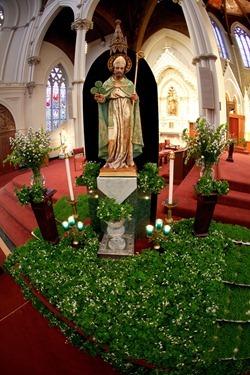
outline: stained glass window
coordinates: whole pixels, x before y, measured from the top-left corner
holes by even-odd
[[[51,132],[57,129],[62,123],[66,121],[67,115],[67,99],[66,95],[67,91],[66,86],[66,75],[64,71],[62,66],[59,64],[52,69],[49,76],[46,91],[46,130]]]
[[[244,67],[249,68],[250,68],[250,37],[246,31],[242,28],[238,26],[234,28],[234,32],[235,36],[241,55]]]
[[[211,17],[210,19],[213,29],[216,39],[219,52],[221,57],[225,59],[229,59],[229,55],[227,50],[226,47],[222,32],[221,31],[221,30],[216,23]]]
[[[4,11],[2,6],[0,4],[0,28],[1,28],[4,22]]]

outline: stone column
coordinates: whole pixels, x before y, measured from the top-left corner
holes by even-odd
[[[85,75],[85,71],[86,59],[85,55],[86,43],[85,37],[88,30],[93,28],[93,22],[87,19],[82,19],[78,18],[71,24],[71,29],[77,32],[75,53],[74,72],[74,81],[72,82],[74,89],[74,94],[76,110],[75,111],[76,115],[75,122],[75,147],[85,147],[84,133],[83,126],[84,128],[83,117],[83,105],[82,101],[83,95],[83,87]]]
[[[179,3],[182,8],[187,24],[195,56],[192,63],[196,66],[198,81],[199,103],[199,111],[200,115],[204,116],[212,123],[219,125],[221,122],[220,117],[221,113],[221,109],[224,105],[225,94],[219,85],[219,80],[223,77],[220,62],[217,58],[218,51],[216,42],[211,23],[201,0],[192,1],[172,0],[176,3]]]

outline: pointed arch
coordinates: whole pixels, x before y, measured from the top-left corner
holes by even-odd
[[[243,26],[239,24],[235,24],[233,27],[233,31],[236,41],[241,57],[243,65],[246,68],[250,68],[250,53],[249,55],[250,47],[250,38],[249,31]]]
[[[46,130],[50,132],[57,130],[59,126],[63,124],[67,119],[67,93],[68,79],[65,71],[62,65],[58,64],[52,68],[48,77],[46,89]]]

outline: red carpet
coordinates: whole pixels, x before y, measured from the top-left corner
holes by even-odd
[[[47,321],[29,302],[25,301],[19,287],[8,274],[2,273],[0,277],[0,375],[7,375],[108,375],[120,374],[99,357],[91,357],[66,342],[65,336],[56,328],[49,326]],[[0,177],[0,226],[10,239],[17,246],[26,242],[31,236],[31,231],[38,225],[29,206],[25,207],[20,206],[13,192],[14,188],[29,183],[30,173],[26,171],[17,171]],[[44,167],[43,170],[48,186],[57,189],[55,200],[64,195],[68,195],[68,189],[66,177],[65,162],[58,159],[50,162],[48,167]],[[74,171],[73,160],[70,160],[72,179],[81,174],[81,171]],[[86,193],[86,187],[74,187],[75,194]],[[0,267],[5,259],[4,253],[0,247]],[[0,233],[5,243],[5,235]]]
[[[14,189],[22,187],[24,184],[29,185],[29,181],[31,176],[30,172],[23,173],[22,170],[20,174],[14,173],[14,178],[10,180],[7,184],[0,189],[0,226],[14,244],[18,246],[26,242],[28,238],[32,238],[31,231],[38,226],[33,213],[29,205],[24,207],[21,207],[14,193]],[[51,160],[48,166],[42,168],[42,173],[44,174],[46,181],[46,186],[49,188],[53,188],[57,191],[53,197],[55,201],[64,196],[68,196],[69,192],[66,175],[65,161],[62,159]],[[81,171],[75,171],[74,168],[73,159],[70,159],[70,165],[72,180],[74,183],[75,177],[80,175]],[[80,193],[86,193],[86,187],[78,187],[74,186],[74,193],[76,196]],[[6,176],[3,177],[6,182]]]
[[[119,374],[112,367],[99,358],[91,358],[71,345],[65,343],[65,337],[59,330],[53,327],[49,327],[46,319],[42,317],[40,313],[32,307],[31,303],[24,300],[20,289],[9,275],[2,273],[0,279],[0,375],[25,375],[29,374],[36,375],[104,375]],[[250,156],[234,153],[234,163],[226,162],[226,155],[223,155],[217,170],[218,177],[228,180],[232,190],[228,196],[220,198],[215,210],[214,219],[224,222],[243,225],[250,227],[250,181],[249,177],[250,163]],[[17,246],[26,242],[31,236],[31,232],[37,225],[33,213],[29,207],[21,207],[18,203],[13,191],[15,187],[19,187],[29,183],[30,173],[21,171],[11,173],[0,178],[0,226],[12,242]],[[174,186],[174,199],[178,199],[178,204],[173,210],[173,215],[178,218],[195,216],[196,202],[193,186],[199,176],[199,171],[195,166],[184,181],[178,186]],[[64,160],[52,160],[47,167],[43,167],[43,173],[46,179],[46,185],[57,190],[54,198],[58,199],[64,195],[68,195],[68,190]],[[157,217],[166,219],[166,213],[162,201],[168,199],[168,187],[166,187],[158,197]],[[74,171],[73,160],[70,160],[72,179],[81,174],[81,171]],[[74,194],[86,193],[86,187],[74,187]],[[168,166],[164,166],[160,173],[167,176],[168,172]],[[4,259],[4,255],[0,248],[0,267]]]
[[[49,327],[46,319],[28,302],[23,299],[20,289],[9,275],[3,273],[0,277],[0,298],[1,302],[0,309],[0,374],[3,375],[72,375],[114,375],[119,373],[101,359],[97,357],[92,358],[65,341],[65,336],[57,329],[53,327]]]
[[[234,153],[234,162],[232,163],[226,161],[227,153],[224,153],[221,157],[220,163],[215,168],[218,179],[226,179],[229,183],[230,191],[228,195],[220,197],[216,205],[213,217],[214,220],[220,222],[244,226],[250,228],[250,179],[249,175],[250,167],[250,155],[238,153]],[[174,194],[174,199],[178,200],[177,206],[173,208],[173,215],[184,218],[194,217],[196,209],[196,195],[193,186],[197,181],[199,177],[199,169],[195,165],[188,175],[177,188]]]

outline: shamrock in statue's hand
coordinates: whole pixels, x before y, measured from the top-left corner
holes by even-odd
[[[96,81],[95,84],[95,86],[91,88],[90,92],[92,93],[90,94],[94,94],[93,95],[98,93],[101,94],[105,94],[105,88],[104,90],[103,85],[101,81]]]

